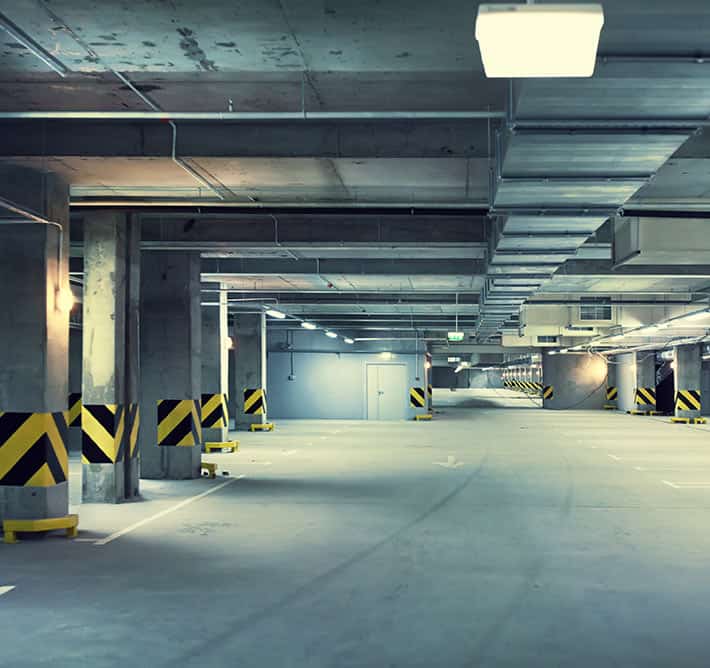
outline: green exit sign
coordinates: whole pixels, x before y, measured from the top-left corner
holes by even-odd
[[[447,335],[448,341],[455,342],[460,342],[464,340],[464,332],[448,332]]]

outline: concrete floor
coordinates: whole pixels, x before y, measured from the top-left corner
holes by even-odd
[[[272,434],[243,434],[240,453],[204,456],[232,474],[229,479],[142,483],[146,501],[118,506],[81,505],[81,541],[69,541],[58,535],[0,547],[0,584],[16,587],[0,597],[0,664],[16,666],[424,666],[708,666],[710,657],[707,627],[710,616],[710,434],[708,428],[671,425],[661,420],[604,412],[542,411],[529,398],[503,390],[436,392],[437,415],[433,423],[281,422]]]

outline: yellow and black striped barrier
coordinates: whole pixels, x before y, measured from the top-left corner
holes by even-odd
[[[68,455],[66,446],[68,434],[67,417],[65,411],[50,413],[0,412],[0,485],[7,486],[49,487],[66,481],[68,476]]]
[[[128,451],[131,458],[136,457],[139,453],[137,448],[138,438],[140,427],[140,407],[138,403],[133,403],[128,405],[128,410],[126,420],[126,432],[128,436]]]
[[[682,424],[707,424],[707,418],[698,416],[700,417],[671,417],[670,420],[671,423]]]
[[[82,409],[82,463],[97,464],[115,463],[123,459],[123,438],[125,427],[125,412],[122,406],[114,404],[83,404]]]
[[[192,399],[180,400],[165,399],[157,402],[158,422],[158,446],[193,446],[201,443],[202,438],[201,425],[201,401]]]
[[[70,393],[68,400],[68,416],[67,421],[69,427],[81,427],[82,393]]]
[[[542,390],[542,395],[543,399],[552,399],[554,396],[554,386],[549,385],[551,386],[544,386]]]
[[[433,401],[433,385],[428,383],[427,388],[427,395],[430,407]]]
[[[202,404],[201,419],[203,428],[226,428],[228,424],[227,395],[222,393],[214,394],[206,394],[202,393]]]
[[[267,407],[266,404],[266,394],[264,388],[248,388],[244,390],[244,413],[250,415],[262,415],[266,414]]]
[[[132,403],[127,406],[114,404],[92,404],[82,406],[82,462],[88,464],[107,464],[122,461],[126,458],[126,448],[130,459],[137,455],[136,448],[140,422],[140,411],[138,403]]]
[[[687,411],[697,411],[701,410],[701,390],[677,390],[675,398],[675,406],[676,410]]]
[[[655,388],[647,388],[637,387],[635,393],[635,404],[638,406],[652,406],[654,409],[656,405],[656,392]]]
[[[618,388],[615,386],[607,386],[606,391],[606,402],[603,407],[606,410],[617,410]]]
[[[417,408],[424,408],[426,402],[424,389],[420,387],[411,387],[410,389],[409,396],[410,406]]]

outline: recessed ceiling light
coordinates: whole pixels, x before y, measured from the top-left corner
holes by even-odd
[[[316,325],[312,323],[304,321],[305,322],[301,322],[301,327],[308,330],[313,330],[318,329]]]
[[[267,309],[265,313],[271,317],[278,319],[284,319],[287,317],[286,314],[280,311],[273,309]]]
[[[332,338],[336,338],[338,337],[337,333],[329,331],[326,331],[325,334],[327,337]]]
[[[481,4],[478,10],[474,35],[478,41],[486,76],[490,78],[556,77],[591,77],[594,71],[600,33],[604,20],[603,7],[599,4]]]
[[[354,344],[354,340],[352,338],[346,337],[345,336],[344,341],[347,344]]]

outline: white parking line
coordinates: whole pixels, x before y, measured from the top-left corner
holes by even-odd
[[[0,586],[0,596],[1,596],[15,589],[15,586],[9,585],[5,585],[7,586]]]
[[[690,482],[674,482],[663,480],[662,482],[667,485],[675,489],[710,489],[710,481],[706,482],[702,481]]]
[[[671,466],[634,466],[633,468],[638,471],[649,472],[669,471],[676,472],[686,472],[684,473],[704,471],[702,472],[710,471],[710,467],[696,467],[692,466],[680,467],[669,465]]]
[[[227,486],[245,477],[243,474],[226,481],[199,494],[184,500],[175,505],[152,516],[135,523],[104,538],[96,541],[95,545],[99,546],[103,546],[143,526],[178,510],[192,503],[218,491]]]
[[[622,458],[612,454],[608,454],[608,456],[614,460],[618,461],[622,461]]]

